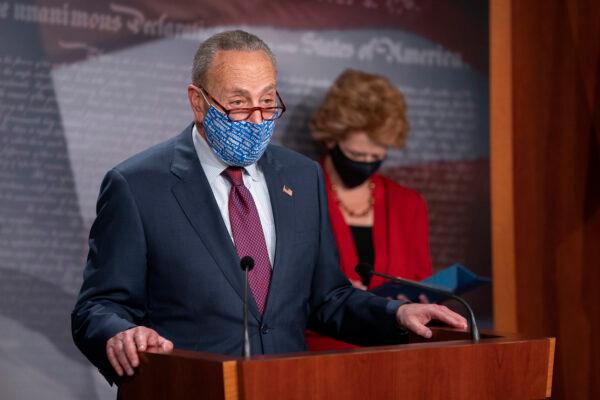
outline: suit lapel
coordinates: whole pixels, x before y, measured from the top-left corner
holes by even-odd
[[[177,138],[174,153],[173,162],[171,172],[179,178],[179,182],[173,186],[172,191],[183,211],[215,262],[239,296],[243,300],[244,288],[244,280],[235,248],[228,233],[212,191],[200,163],[192,141],[192,124]],[[255,301],[250,297],[249,308],[257,320],[261,320]]]
[[[273,215],[276,237],[276,246],[273,266],[273,270],[267,303],[263,319],[267,319],[270,311],[273,307],[269,306],[276,300],[278,292],[284,288],[285,276],[286,268],[291,267],[286,264],[286,252],[292,239],[292,231],[294,226],[293,213],[293,197],[282,190],[290,184],[285,179],[283,167],[273,156],[268,148],[264,155],[258,163],[264,174],[268,189]]]

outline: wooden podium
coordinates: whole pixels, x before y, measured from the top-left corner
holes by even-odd
[[[482,334],[481,343],[471,344],[466,333],[440,329],[435,329],[433,338],[425,341],[414,338],[409,344],[392,346],[372,347],[349,350],[253,357],[249,360],[198,352],[176,350],[170,354],[142,353],[140,366],[133,377],[121,382],[122,400],[183,399],[238,399],[242,400],[273,399],[323,399],[327,400],[384,399],[537,399],[550,397],[555,338],[528,338],[516,335]]]

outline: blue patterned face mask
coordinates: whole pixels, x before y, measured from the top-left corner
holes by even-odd
[[[264,121],[258,124],[245,121],[230,122],[225,114],[219,111],[211,105],[203,120],[203,125],[206,135],[208,143],[214,154],[226,164],[232,166],[244,167],[255,163],[263,154],[272,137],[275,121]]]

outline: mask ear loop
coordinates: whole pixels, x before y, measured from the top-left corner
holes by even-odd
[[[195,85],[191,85],[199,91],[202,97],[205,101],[210,108],[212,106],[206,97],[203,90],[200,88],[195,86]],[[199,131],[204,128],[202,128],[202,123],[197,121],[194,123]],[[201,112],[201,110],[197,108],[195,108],[196,113],[197,112]]]
[[[192,85],[193,87],[197,89],[200,94],[208,106],[211,107],[212,105],[208,100],[205,95],[203,89],[194,85]],[[199,112],[202,110],[198,109],[195,109],[195,111]]]
[[[222,114],[225,114],[221,109],[222,106],[217,107],[210,102],[205,95],[205,93],[204,89],[200,88],[197,87],[197,88],[205,101],[209,108],[212,107],[217,111]],[[201,110],[197,110],[195,111],[199,111]]]

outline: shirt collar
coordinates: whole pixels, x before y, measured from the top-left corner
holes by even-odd
[[[201,136],[195,123],[192,130],[193,143],[200,162],[209,183],[212,183],[228,166],[214,154],[204,137]],[[244,171],[250,176],[252,180],[257,182],[261,180],[261,176],[259,173],[257,163],[250,164],[252,165],[244,167]]]

